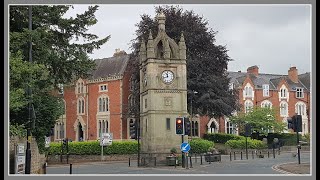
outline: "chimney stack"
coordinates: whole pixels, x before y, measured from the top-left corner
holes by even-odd
[[[294,67],[290,67],[290,69],[288,71],[288,75],[289,79],[295,83],[298,83],[298,69],[297,71],[296,67],[292,66]]]
[[[256,66],[252,66],[248,68],[247,69],[247,73],[250,73],[255,75],[256,77],[259,73],[259,71],[257,70],[259,70],[258,66],[254,65]]]

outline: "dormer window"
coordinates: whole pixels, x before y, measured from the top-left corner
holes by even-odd
[[[296,88],[296,98],[303,98],[304,97],[303,88]]]

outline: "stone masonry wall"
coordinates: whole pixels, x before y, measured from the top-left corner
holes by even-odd
[[[44,154],[40,154],[38,148],[37,144],[34,138],[33,137],[30,145],[31,151],[31,174],[42,174],[43,172],[43,165],[45,164],[46,160],[45,156]],[[15,146],[19,143],[21,143],[25,145],[25,151],[27,146],[26,138],[21,138],[14,136],[15,137],[10,137],[9,146],[9,153],[10,161],[9,165],[10,169],[10,174],[14,174],[15,160]]]

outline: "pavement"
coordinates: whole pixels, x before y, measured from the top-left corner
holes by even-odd
[[[298,164],[298,162],[296,163],[287,163],[279,164],[274,167],[274,169],[276,169],[280,172],[288,174],[311,174],[310,171],[310,164],[308,163],[302,163]]]
[[[188,169],[183,168],[180,166],[174,167],[157,164],[157,167],[137,167],[137,163],[136,160],[131,160],[131,167],[127,161],[110,162],[106,161],[102,162],[69,162],[72,163],[73,174],[286,174],[309,175],[311,174],[310,169],[310,155],[307,151],[301,154],[301,164],[298,164],[297,157],[293,157],[290,153],[286,153],[276,154],[275,159],[273,156],[262,158],[253,158],[250,154],[249,159],[240,159],[240,156],[237,156],[237,159],[232,158],[232,162],[229,155],[222,155],[221,162],[213,162],[211,165],[207,162],[203,161],[203,165],[198,159],[193,158],[193,166]],[[69,164],[48,164],[47,174],[69,174]]]

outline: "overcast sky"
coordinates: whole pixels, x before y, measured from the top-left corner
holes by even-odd
[[[228,71],[240,71],[245,72],[249,66],[258,65],[260,73],[277,74],[287,74],[289,67],[296,66],[299,73],[311,72],[311,6],[307,5],[229,5],[207,4],[203,5],[189,4],[178,5],[185,10],[192,10],[197,14],[202,15],[209,23],[209,27],[218,32],[216,36],[216,44],[221,45],[225,45],[229,51],[228,54],[234,61],[230,62],[228,66]],[[140,15],[147,14],[155,17],[154,5],[149,4],[147,5],[138,4],[134,5],[120,5],[106,4],[100,6],[96,14],[97,24],[89,28],[90,32],[102,37],[111,35],[111,39],[107,43],[90,55],[92,59],[111,57],[117,47],[130,53],[130,40],[135,38],[136,23],[141,20]],[[70,9],[65,16],[73,16],[78,13],[82,13],[87,9],[87,5],[74,5],[74,9]]]

